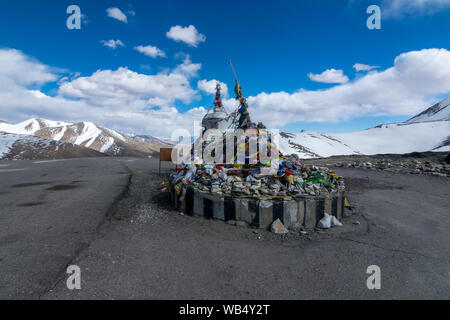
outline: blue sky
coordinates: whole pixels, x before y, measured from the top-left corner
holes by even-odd
[[[231,96],[234,86],[234,78],[227,61],[231,58],[236,69],[245,95],[249,97],[251,115],[256,120],[262,120],[272,127],[292,131],[304,129],[328,132],[342,132],[363,129],[382,123],[403,121],[450,93],[450,84],[446,64],[450,47],[450,1],[442,0],[409,1],[403,0],[381,1],[334,0],[322,1],[228,1],[224,2],[202,1],[44,1],[7,0],[0,2],[0,47],[5,56],[0,61],[12,69],[0,79],[12,87],[0,95],[0,119],[15,122],[34,116],[67,121],[89,120],[118,130],[161,135],[200,117],[211,104],[214,97],[200,88],[199,81],[218,80],[226,84]],[[174,26],[185,28],[193,25],[197,36],[203,39],[194,45],[168,37],[167,32]],[[72,4],[78,5],[83,15],[81,30],[68,30],[66,26],[66,8]],[[366,27],[367,7],[372,4],[381,6],[381,30],[370,30]],[[336,84],[310,80],[329,69],[334,76],[341,76]],[[150,57],[136,50],[137,45],[157,47],[165,56]],[[43,79],[22,79],[27,71],[12,65],[19,62],[40,73]],[[107,8],[118,8],[126,17],[126,22],[107,15]],[[100,42],[119,39],[122,44],[113,49]],[[367,71],[355,71],[354,63],[377,67]],[[432,76],[429,70],[417,64],[433,65],[440,74]],[[395,65],[394,59],[400,56],[398,68],[390,73],[384,72]],[[91,86],[102,88],[97,93],[85,89]],[[31,92],[34,96],[25,102],[24,94]],[[234,106],[231,98],[226,104],[231,111]],[[35,102],[38,91],[46,96]],[[372,82],[374,93],[366,93]],[[122,86],[131,77],[134,82]],[[421,79],[427,79],[427,85],[420,84]],[[153,87],[163,82],[161,89]],[[133,88],[142,86],[136,93]],[[167,96],[174,91],[173,99]],[[177,69],[181,64],[186,70]],[[439,84],[433,89],[433,81]]]

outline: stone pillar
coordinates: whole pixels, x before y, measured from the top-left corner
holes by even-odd
[[[257,224],[257,213],[256,200],[252,199],[238,199],[240,200],[235,200],[236,208],[236,221],[243,221],[250,225],[254,225]]]
[[[336,197],[337,207],[337,211],[336,215],[338,219],[342,219],[343,218],[344,208],[344,200],[345,198],[343,193],[339,191]]]
[[[258,223],[257,228],[265,229],[269,228],[273,221],[273,204],[272,200],[259,200],[257,204],[258,208]]]
[[[295,228],[295,226],[298,221],[298,205],[296,201],[294,200],[287,200],[289,201],[284,201],[283,206],[283,223],[286,228]]]
[[[203,193],[197,190],[195,190],[194,193],[194,199],[193,212],[194,216],[204,216],[203,207]]]
[[[213,210],[214,210],[213,214],[213,218],[216,219],[225,220],[225,213],[224,198],[222,197],[214,196],[213,203]]]
[[[303,198],[296,200],[297,204],[298,211],[297,212],[297,224],[295,227],[305,226],[305,218],[306,204],[306,200]]]
[[[328,214],[332,215],[332,207],[333,197],[330,195],[326,195],[324,198],[324,212],[328,213]]]

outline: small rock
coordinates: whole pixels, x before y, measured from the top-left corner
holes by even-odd
[[[434,172],[431,174],[434,176],[439,176],[446,177],[447,175],[442,173]]]
[[[360,222],[358,221],[354,221],[353,224],[356,225],[360,225]]]
[[[287,234],[288,232],[288,231],[280,220],[281,219],[278,219],[274,221],[271,226],[271,232],[272,232],[276,234]]]
[[[444,160],[444,161],[446,164],[450,164],[450,153],[449,153]]]

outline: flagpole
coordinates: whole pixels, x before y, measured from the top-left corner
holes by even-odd
[[[234,74],[236,82],[239,83],[236,73],[232,64],[231,60],[230,58],[229,63],[230,65]]]

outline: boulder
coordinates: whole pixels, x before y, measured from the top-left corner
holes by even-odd
[[[281,219],[278,219],[274,221],[271,226],[271,232],[275,233],[276,234],[287,234],[288,232],[288,231],[281,221],[279,220]]]

